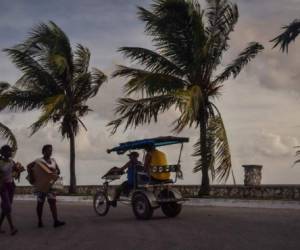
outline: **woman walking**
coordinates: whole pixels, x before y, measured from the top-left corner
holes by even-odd
[[[8,145],[4,145],[0,150],[0,186],[1,206],[0,229],[0,233],[6,233],[2,229],[2,225],[6,217],[10,228],[10,234],[15,235],[18,231],[13,223],[12,214],[12,207],[13,199],[15,188],[13,177],[13,173],[16,169],[17,166],[11,158],[12,156],[12,148]]]

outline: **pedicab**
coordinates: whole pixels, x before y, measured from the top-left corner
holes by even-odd
[[[137,219],[147,220],[151,218],[155,209],[161,208],[162,212],[168,217],[176,217],[182,211],[182,204],[185,200],[180,192],[174,186],[178,178],[182,178],[182,174],[180,162],[183,148],[183,144],[188,142],[190,138],[169,136],[162,137],[159,137],[120,143],[119,146],[107,150],[107,153],[115,152],[120,155],[133,150],[144,150],[149,145],[157,148],[175,144],[179,144],[180,146],[179,156],[176,164],[161,166],[152,166],[150,170],[154,173],[170,173],[170,179],[158,182],[154,182],[148,177],[146,182],[144,176],[150,173],[145,172],[142,166],[136,168],[133,188],[128,192],[121,195],[119,199],[113,200],[110,183],[121,178],[124,173],[123,171],[116,167],[111,168],[102,178],[104,182],[94,196],[93,201],[94,211],[100,216],[105,216],[108,212],[111,206],[116,207],[116,203],[120,202],[124,204],[131,205],[134,214]]]

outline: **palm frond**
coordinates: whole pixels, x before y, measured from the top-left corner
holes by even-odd
[[[80,44],[78,44],[74,53],[75,54],[74,61],[74,69],[75,73],[80,74],[84,74],[88,72],[89,64],[91,55],[89,49],[85,47]]]
[[[206,29],[208,34],[207,47],[208,61],[207,61],[205,70],[202,72],[205,74],[203,78],[208,79],[219,64],[220,64],[223,54],[229,47],[228,43],[229,39],[229,34],[233,31],[236,24],[238,20],[239,15],[237,5],[231,3],[226,0],[207,0],[208,6],[207,10],[206,15],[208,19],[208,25]]]
[[[16,87],[12,87],[10,90],[1,95],[0,100],[0,107],[8,107],[10,110],[19,111],[33,110],[42,107],[44,99],[48,97],[48,93],[44,93],[30,89],[28,90],[22,90]]]
[[[300,20],[298,19],[296,19],[288,25],[287,26],[283,26],[282,28],[284,31],[276,37],[269,42],[273,42],[274,44],[273,48],[280,46],[280,48],[282,51],[283,52],[287,52],[288,54],[288,48],[290,43],[294,41],[300,33]]]
[[[176,103],[177,99],[174,95],[161,95],[156,97],[145,98],[137,100],[129,98],[122,98],[118,100],[117,107],[115,111],[119,118],[110,122],[109,122],[107,126],[112,127],[112,134],[114,134],[119,126],[124,123],[126,131],[129,127],[137,127],[138,125],[149,124],[152,120],[157,123],[158,115],[169,109],[172,105]]]
[[[100,70],[96,68],[92,68],[92,74],[91,95],[88,97],[93,97],[97,94],[99,89],[102,85],[103,83],[107,81],[107,76]]]
[[[249,44],[249,45],[244,51],[240,53],[238,57],[230,64],[229,64],[221,74],[217,76],[213,82],[215,83],[213,84],[220,83],[221,83],[229,78],[230,76],[237,77],[238,75],[241,71],[250,61],[252,59],[260,52],[265,48],[260,44],[256,42],[253,42]]]
[[[292,166],[294,166],[300,163],[300,157],[299,159],[300,155],[300,149],[299,151],[300,146],[294,146],[296,147],[293,147],[297,149],[295,153],[295,157],[297,158],[294,162]]]
[[[70,138],[71,134],[77,135],[79,130],[79,120],[77,116],[73,114],[68,114],[63,116],[63,119],[59,128],[61,135],[62,135],[64,139],[65,137]]]
[[[17,150],[17,142],[16,138],[11,130],[6,126],[2,123],[0,121],[0,137],[1,137],[7,140],[10,145],[12,148],[15,153]]]
[[[180,111],[180,115],[178,119],[176,119],[173,123],[174,127],[173,131],[177,133],[180,133],[186,126],[190,127],[194,125],[197,127],[199,123],[200,110],[204,104],[204,96],[200,86],[196,85],[190,87],[186,90],[178,91],[176,93],[177,99],[176,108]]]
[[[228,178],[231,173],[232,169],[231,158],[230,150],[228,141],[224,124],[222,119],[219,115],[215,117],[210,121],[211,130],[215,131],[214,132],[215,140],[215,154],[216,162],[215,173],[218,181],[223,181],[221,180],[227,181]]]
[[[38,120],[31,125],[30,127],[32,131],[31,134],[32,135],[37,132],[40,128],[46,126],[50,120],[57,120],[57,119],[54,115],[60,110],[62,105],[64,104],[65,96],[62,94],[55,96],[51,96],[45,99],[44,100],[42,108],[42,113]]]
[[[148,71],[124,66],[118,66],[118,68],[113,74],[114,77],[119,76],[131,78],[125,85],[124,89],[126,94],[129,95],[135,92],[141,91],[146,93],[151,96],[157,94],[162,94],[179,89],[184,89],[187,83],[183,80],[173,75]]]
[[[74,68],[73,61],[73,56],[72,51],[69,40],[65,33],[53,22],[46,23],[48,24],[42,23],[34,27],[30,33],[28,38],[24,42],[13,47],[12,49],[17,50],[24,53],[40,63],[41,66],[58,79],[65,83],[72,78]]]
[[[5,91],[9,89],[11,86],[9,83],[5,82],[0,82],[0,94],[1,94]]]
[[[24,52],[18,49],[13,48],[11,49],[4,49],[4,52],[6,52],[13,62],[23,73],[22,77],[16,82],[16,86],[20,87],[29,86],[35,88],[43,88],[43,91],[48,91],[53,92],[58,91],[59,87],[55,78],[37,61],[33,58],[26,52]]]
[[[52,54],[56,54],[60,55],[66,59],[68,66],[71,71],[73,70],[73,62],[72,64],[73,57],[69,39],[65,33],[52,21],[46,24],[44,23],[39,24],[33,28],[25,42],[16,46],[21,49],[28,54],[34,58],[38,58],[43,61],[47,62],[47,55],[43,52],[48,51]]]
[[[208,4],[206,15],[208,19],[209,27],[208,25],[207,30],[209,33],[210,37],[214,37],[222,35],[226,38],[234,29],[234,27],[238,20],[239,14],[237,5],[227,1],[228,0],[205,0]]]
[[[118,51],[122,52],[125,57],[130,59],[134,62],[136,62],[144,66],[146,71],[150,71],[154,73],[160,73],[170,75],[175,75],[180,77],[184,75],[184,72],[178,67],[173,63],[170,61],[165,57],[151,50],[143,48],[137,47],[121,47]]]
[[[31,135],[32,135],[37,132],[40,128],[45,127],[51,119],[51,115],[45,112],[43,112],[41,116],[38,119],[38,120],[33,123],[30,127],[31,131]]]
[[[73,80],[72,85],[74,96],[78,101],[85,100],[86,100],[89,95],[90,89],[91,91],[91,86],[92,76],[90,72],[86,72],[88,73],[76,74],[76,76]]]
[[[74,80],[74,96],[77,100],[77,102],[84,102],[88,99],[93,97],[98,93],[99,89],[102,85],[107,79],[106,75],[100,70],[96,68],[93,68],[91,72],[90,72],[79,74],[77,76]]]
[[[222,181],[226,181],[232,172],[231,158],[229,146],[225,129],[222,119],[218,114],[217,116],[209,118],[207,130],[207,142],[206,140],[207,148],[207,157],[209,165],[208,169],[209,169],[213,180],[216,178],[218,182]],[[200,157],[196,164],[194,168],[194,172],[200,172],[204,166],[204,163],[202,157],[202,149],[200,145],[200,139],[194,146],[194,152],[193,156]]]
[[[153,37],[152,40],[155,46],[157,47],[160,54],[167,58],[171,61],[184,72],[188,72],[190,67],[193,65],[195,50],[199,45],[198,43],[196,48],[194,44],[193,45],[195,32],[199,36],[205,37],[205,32],[202,26],[197,25],[202,23],[203,12],[199,10],[200,8],[195,8],[196,1],[180,1],[170,0],[168,1],[158,1],[152,5],[153,9],[152,12],[140,7],[138,13],[140,19],[145,22],[145,29],[146,33]],[[204,39],[201,39],[201,43],[205,43]],[[200,28],[197,31],[196,28]]]
[[[7,104],[3,97],[3,93],[4,93],[9,90],[10,86],[11,87],[9,83],[5,82],[0,82],[0,111],[6,108],[7,106]]]
[[[213,130],[207,130],[206,150],[207,154],[206,156],[208,167],[207,169],[209,170],[211,177],[212,180],[216,179],[215,178],[216,173],[215,168],[215,154],[214,139],[214,135]],[[205,166],[204,161],[202,157],[202,152],[203,148],[201,146],[201,139],[200,137],[194,145],[193,144],[194,150],[194,151],[192,155],[193,156],[198,158],[196,162],[195,166],[193,170],[194,173],[201,171],[204,167]]]

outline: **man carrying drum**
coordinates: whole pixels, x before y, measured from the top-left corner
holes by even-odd
[[[59,227],[65,225],[65,222],[58,220],[57,208],[56,203],[56,195],[54,191],[51,186],[46,190],[40,188],[35,184],[39,181],[35,178],[40,178],[35,173],[34,168],[41,166],[45,167],[50,171],[50,175],[53,175],[53,178],[57,179],[60,174],[60,170],[54,158],[51,158],[53,149],[52,145],[48,144],[43,146],[42,151],[43,157],[36,160],[28,165],[27,168],[29,175],[29,180],[35,187],[35,193],[37,196],[37,208],[36,208],[38,219],[38,227],[40,228],[44,227],[42,219],[43,209],[46,198],[48,202],[52,215],[54,223],[54,228]]]

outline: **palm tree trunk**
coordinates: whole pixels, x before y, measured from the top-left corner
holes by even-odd
[[[202,179],[200,189],[198,195],[201,196],[205,195],[209,195],[210,188],[210,184],[208,172],[209,168],[208,167],[208,154],[207,149],[208,151],[207,144],[207,119],[205,115],[202,115],[201,121],[200,124],[200,141],[201,153],[201,157],[203,165],[202,170]]]
[[[72,194],[76,193],[76,181],[75,164],[75,136],[73,131],[71,131],[70,134],[70,180],[69,193]]]

